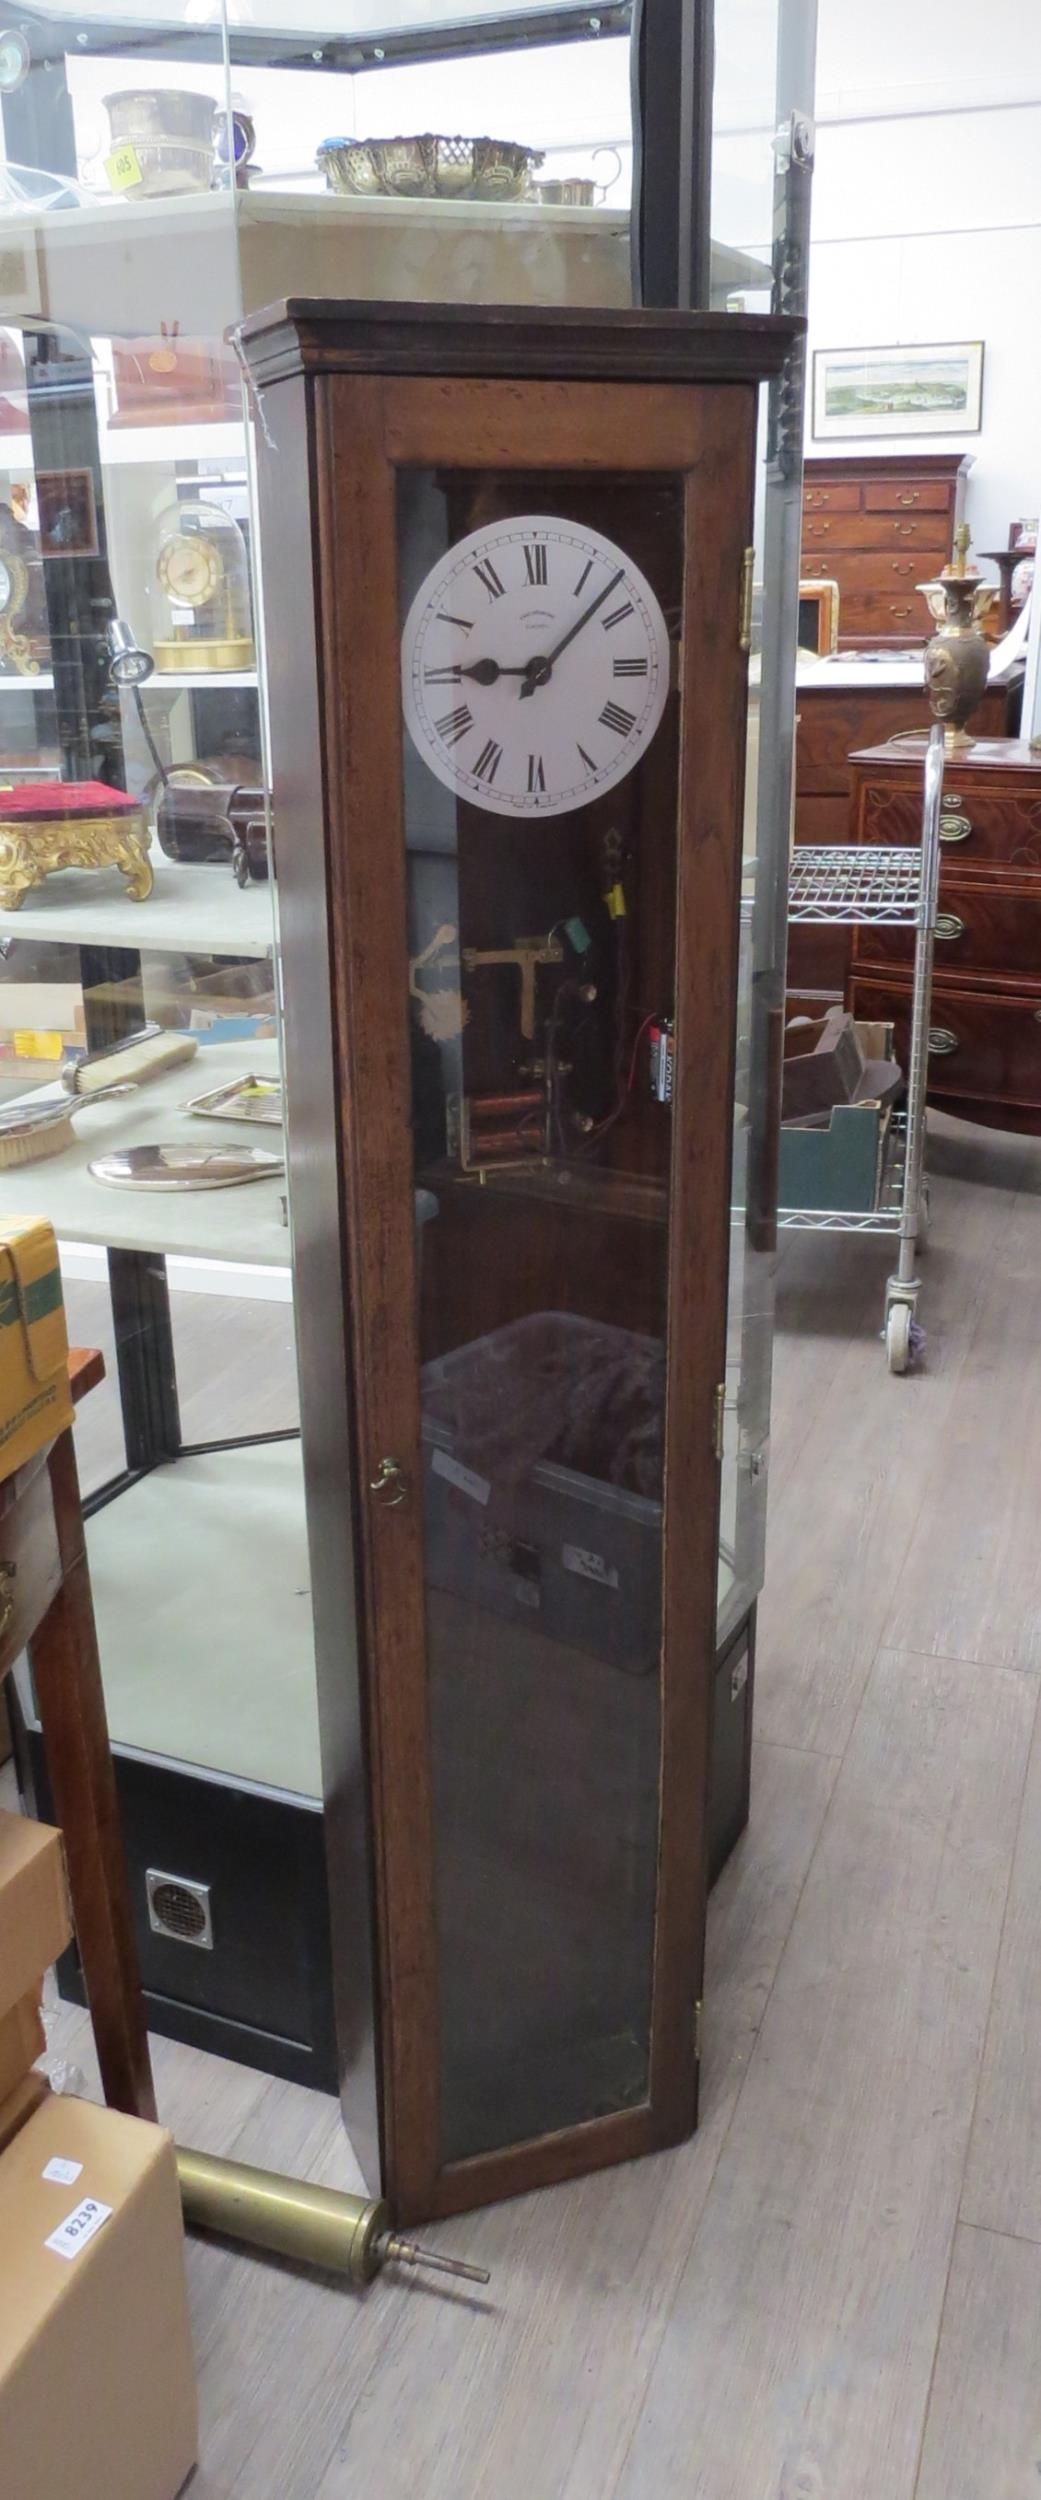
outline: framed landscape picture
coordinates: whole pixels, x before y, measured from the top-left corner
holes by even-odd
[[[983,341],[969,343],[816,350],[813,359],[813,435],[815,439],[978,432],[981,424]]]

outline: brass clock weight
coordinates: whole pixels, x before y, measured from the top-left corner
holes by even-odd
[[[991,650],[979,627],[999,594],[967,561],[970,538],[968,524],[960,523],[954,534],[955,558],[934,580],[917,585],[938,628],[926,648],[924,664],[926,683],[934,716],[945,723],[944,744],[947,753],[958,753],[973,743],[965,725],[987,686]]]
[[[491,2280],[486,2269],[422,2245],[394,2231],[385,2201],[318,2187],[279,2174],[179,2147],[177,2165],[185,2222],[191,2227],[234,2239],[304,2264],[343,2274],[357,2288],[368,2283],[388,2264],[435,2271],[483,2286]]]

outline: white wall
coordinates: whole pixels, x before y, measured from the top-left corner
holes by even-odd
[[[1029,0],[874,0],[865,8],[846,0],[819,0],[818,123],[810,287],[810,347],[984,339],[983,428],[978,436],[916,437],[916,448],[963,449],[974,458],[966,509],[977,547],[1005,545],[1009,521],[1041,507],[1041,8]],[[842,451],[887,447],[876,439],[841,443]]]

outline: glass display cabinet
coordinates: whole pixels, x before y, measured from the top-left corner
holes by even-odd
[[[639,301],[795,311],[792,184],[777,159],[768,93],[775,63],[779,115],[811,91],[784,51],[794,0],[757,10],[756,178],[745,192],[739,100],[727,65],[742,60],[740,0],[716,0],[715,91],[709,10],[688,0],[610,0],[596,12],[559,0],[457,16],[426,0],[347,26],[337,0],[310,0],[301,25],[273,0],[87,0],[25,9],[0,53],[0,779],[14,794],[0,825],[42,864],[32,827],[62,819],[87,845],[99,813],[145,826],[153,889],[136,901],[115,861],[52,868],[0,905],[0,1108],[54,1097],[61,1067],[151,1027],[197,1044],[195,1055],[75,1109],[74,1146],[48,1161],[5,1163],[3,1201],[52,1215],[59,1233],[72,1334],[107,1347],[110,1377],[77,1423],[107,1689],[153,2024],[300,2079],[334,2083],[345,2056],[343,1934],[327,1935],[324,1810],[332,1737],[319,1726],[291,1290],[292,1205],[285,1176],[264,1173],[217,1190],[147,1190],[91,1168],[145,1146],[280,1152],[279,878],[271,879],[267,694],[287,659],[281,609],[261,593],[273,557],[255,516],[254,470],[264,428],[233,343],[241,317],[287,294],[617,310]],[[786,840],[754,791],[757,724],[785,764],[785,541],[777,516],[792,501],[791,424],[787,469],[763,431],[756,471],[755,576],[723,1468],[710,1860],[719,1867],[747,1816],[754,1606],[761,1575],[769,1396],[771,1107],[779,1030],[769,972]],[[496,1024],[512,991],[541,1000],[557,972],[538,963],[472,973],[489,1066],[456,1090],[468,1161],[480,1163],[491,1124],[472,1097],[497,1091]],[[668,1108],[649,1112],[651,1019],[632,1081],[648,1136],[667,1134]],[[435,1021],[452,967],[438,948],[411,975]],[[409,131],[466,141],[440,156],[394,155],[376,143]],[[22,1778],[40,1775],[30,1690],[23,1679]],[[654,998],[658,1083],[669,1082],[668,1000]],[[416,1181],[416,1243],[445,1239]],[[795,350],[769,400],[790,407]],[[465,1228],[471,1191],[457,1177],[455,1222]],[[524,1171],[507,1185],[527,1204],[536,1184]],[[530,1110],[503,1114],[532,1143]],[[570,977],[583,963],[557,931]],[[603,1142],[614,1164],[622,1120]]]

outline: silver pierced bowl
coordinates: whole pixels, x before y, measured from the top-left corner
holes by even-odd
[[[543,162],[542,153],[515,143],[484,137],[471,138],[427,133],[418,136],[363,140],[329,139],[318,148],[316,161],[331,191],[359,197],[390,196],[409,198],[472,199],[507,201],[525,196],[532,171]]]

